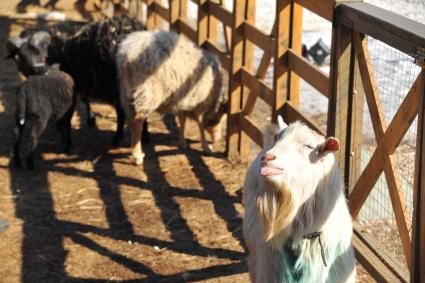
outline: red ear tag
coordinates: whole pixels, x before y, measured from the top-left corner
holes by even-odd
[[[326,140],[326,147],[325,145],[326,150],[332,151],[336,151],[339,150],[339,143],[338,139],[331,137]]]

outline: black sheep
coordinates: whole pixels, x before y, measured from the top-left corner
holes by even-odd
[[[101,99],[115,106],[117,115],[117,130],[114,139],[114,143],[117,144],[123,139],[123,128],[125,121],[125,113],[119,97],[119,84],[117,76],[117,71],[115,63],[115,57],[119,43],[127,34],[137,30],[144,30],[145,26],[135,19],[127,17],[114,18],[92,23],[85,26],[81,29],[70,39],[63,42],[54,42],[50,45],[47,60],[47,64],[60,63],[61,69],[67,72],[74,78],[75,84],[75,91],[87,102],[90,97]]]

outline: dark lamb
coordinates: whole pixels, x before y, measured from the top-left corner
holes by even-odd
[[[16,132],[17,138],[14,147],[14,161],[16,166],[20,166],[20,155],[24,156],[29,169],[34,169],[34,164],[33,157],[39,138],[44,131],[50,119],[56,121],[57,127],[65,144],[65,151],[68,152],[71,145],[70,130],[67,120],[72,113],[69,112],[73,99],[73,80],[69,75],[64,72],[60,71],[58,66],[47,67],[45,74],[31,76],[18,87],[16,94]],[[25,146],[21,149],[22,139]]]

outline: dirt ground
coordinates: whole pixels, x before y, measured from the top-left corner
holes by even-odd
[[[116,120],[114,109],[108,105],[93,103],[93,110],[98,113],[97,122],[98,129],[92,129],[82,124],[77,116],[73,119],[73,151],[69,156],[62,153],[58,135],[52,126],[45,132],[39,144],[35,170],[17,169],[9,165],[13,141],[14,111],[14,91],[20,80],[14,62],[4,59],[5,51],[4,43],[9,34],[17,34],[23,27],[22,22],[13,21],[4,16],[0,16],[0,95],[0,220],[8,220],[9,227],[0,237],[0,282],[185,282],[189,281],[222,282],[248,282],[245,251],[241,231],[242,214],[241,193],[246,164],[233,164],[223,158],[224,142],[213,148],[218,153],[207,157],[202,152],[195,124],[188,124],[188,137],[190,141],[190,150],[180,150],[177,145],[177,129],[173,118],[154,116],[150,122],[151,142],[143,146],[146,156],[144,165],[137,167],[131,164],[127,156],[128,136],[121,149],[110,147]],[[360,269],[358,282],[373,282],[365,272]]]

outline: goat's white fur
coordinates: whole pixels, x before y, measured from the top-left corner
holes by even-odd
[[[320,146],[326,140],[301,123],[297,122],[278,132],[277,139],[270,148],[263,150],[252,163],[246,175],[244,190],[245,213],[243,223],[243,233],[249,252],[248,266],[252,282],[355,282],[355,262],[351,243],[352,233],[352,221],[346,204],[341,177],[332,152],[320,152]],[[266,153],[273,154],[277,157],[266,165],[283,168],[282,174],[265,177],[261,175],[261,159]],[[313,232],[321,232],[320,238],[326,258],[322,258],[319,238],[309,240],[303,237]],[[277,121],[281,127],[286,127],[280,117]]]

